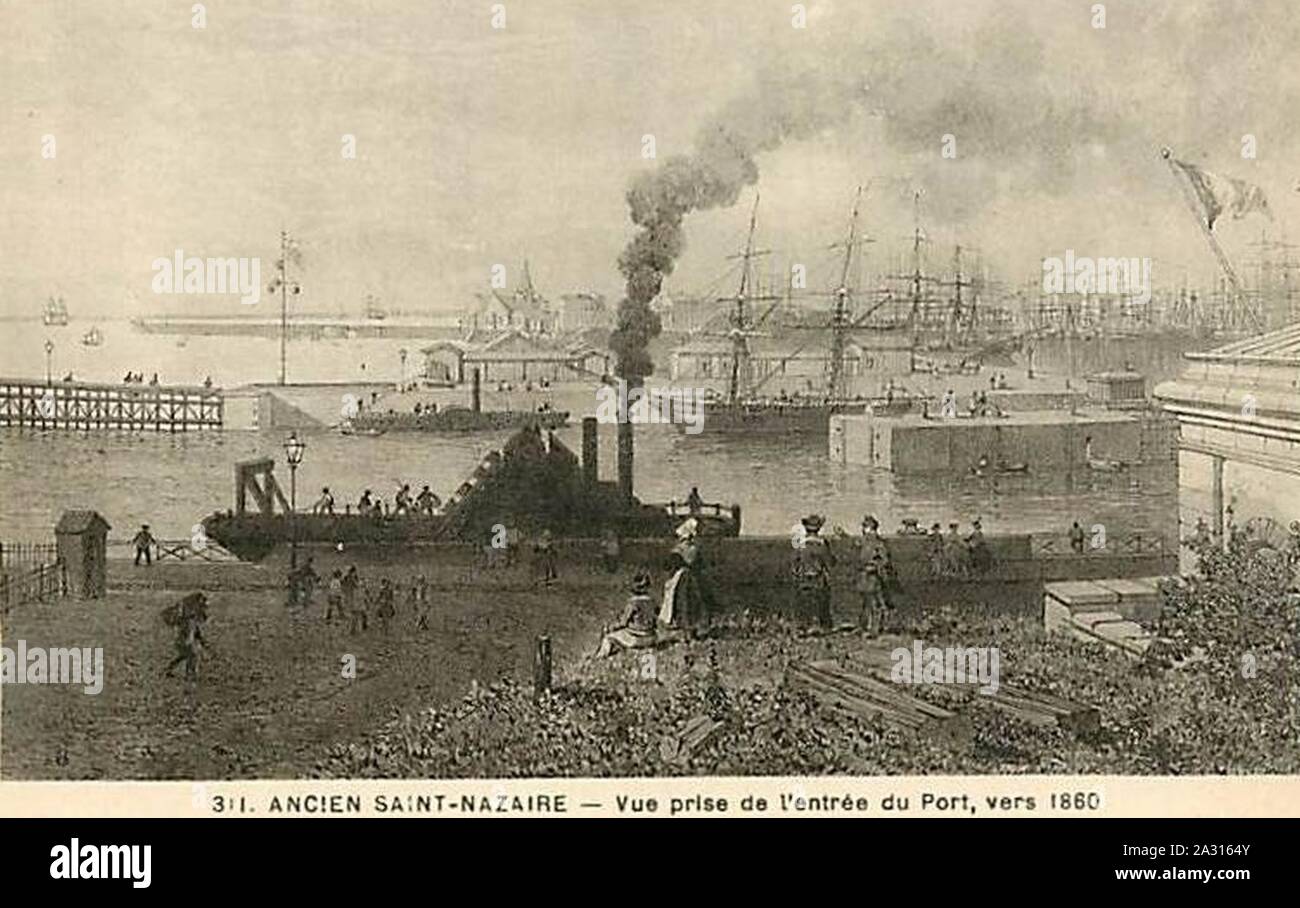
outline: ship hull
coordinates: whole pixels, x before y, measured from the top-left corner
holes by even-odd
[[[440,410],[432,413],[361,414],[350,419],[351,431],[367,434],[394,431],[441,433],[514,430],[535,426],[548,431],[561,428],[568,423],[568,412],[504,411]]]
[[[595,539],[610,531],[623,539],[669,538],[686,517],[695,517],[701,536],[734,536],[740,532],[741,508],[705,503],[692,508],[674,504],[646,504],[628,495],[615,483],[598,482],[560,441],[531,426],[514,434],[500,450],[489,452],[435,514],[359,515],[345,510],[340,514],[272,513],[270,493],[260,492],[264,510],[254,514],[243,509],[241,493],[237,495],[237,512],[214,513],[201,522],[207,536],[241,559],[257,562],[285,543],[350,547],[408,547],[437,542],[481,544],[496,537],[504,525],[530,539],[548,531],[558,539]],[[254,474],[236,471],[237,489],[244,489]],[[253,461],[250,469],[266,469],[263,462]]]
[[[770,402],[730,405],[722,404],[706,405],[699,434],[732,434],[756,437],[814,436],[824,441],[829,431],[830,420],[833,415],[846,414],[864,414],[870,405],[874,412],[891,414],[909,412],[911,404],[905,401],[885,402],[852,401],[843,403],[817,404],[786,404]]]
[[[215,515],[204,521],[205,533],[228,551],[245,561],[260,561],[278,546],[296,541],[300,544],[323,544],[351,546],[395,546],[434,542],[444,538],[450,524],[443,516],[414,516],[391,519],[363,517],[356,515],[323,516],[300,514],[293,518],[283,515],[245,515]]]

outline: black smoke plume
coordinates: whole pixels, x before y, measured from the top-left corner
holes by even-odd
[[[734,205],[745,188],[758,182],[759,172],[754,156],[789,139],[806,137],[830,123],[836,112],[843,109],[846,86],[829,84],[825,78],[803,79],[774,74],[766,78],[760,75],[756,93],[728,106],[698,136],[691,153],[667,158],[657,170],[636,177],[626,195],[631,220],[640,229],[619,256],[619,267],[626,280],[626,295],[619,305],[617,325],[609,341],[617,360],[616,373],[635,385],[654,372],[647,346],[662,330],[660,319],[650,306],[684,248],[683,220],[691,212]]]

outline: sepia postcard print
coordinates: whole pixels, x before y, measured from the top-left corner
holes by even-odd
[[[0,42],[0,792],[40,798],[31,781],[81,782],[89,805],[101,784],[186,782],[178,812],[314,812],[314,791],[394,812],[374,784],[447,783],[436,797],[507,798],[517,813],[555,813],[566,781],[605,784],[595,802],[569,795],[567,810],[635,814],[655,792],[696,792],[683,814],[763,789],[781,811],[890,812],[879,794],[912,782],[912,812],[1085,814],[1249,809],[1249,780],[1271,785],[1270,810],[1300,810],[1300,126],[1300,21],[1286,0],[960,0],[662,0],[348,0],[170,3],[6,3]],[[1155,789],[1163,781],[1207,776],[1222,780]]]

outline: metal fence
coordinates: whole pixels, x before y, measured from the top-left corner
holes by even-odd
[[[11,606],[31,601],[46,601],[53,598],[67,595],[67,576],[66,565],[60,560],[52,563],[40,565],[25,570],[0,573],[0,606],[7,610]]]
[[[0,541],[0,568],[21,568],[52,564],[58,560],[56,544],[50,543]]]

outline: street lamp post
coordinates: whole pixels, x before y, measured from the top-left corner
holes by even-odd
[[[306,444],[297,438],[296,433],[292,433],[283,445],[291,476],[290,512],[291,530],[291,552],[290,567],[294,570],[297,566],[297,547],[298,541],[296,503],[296,470],[303,460]]]
[[[44,348],[46,356],[46,380],[48,386],[52,383],[52,356],[55,346],[52,340],[47,339],[44,344]]]

